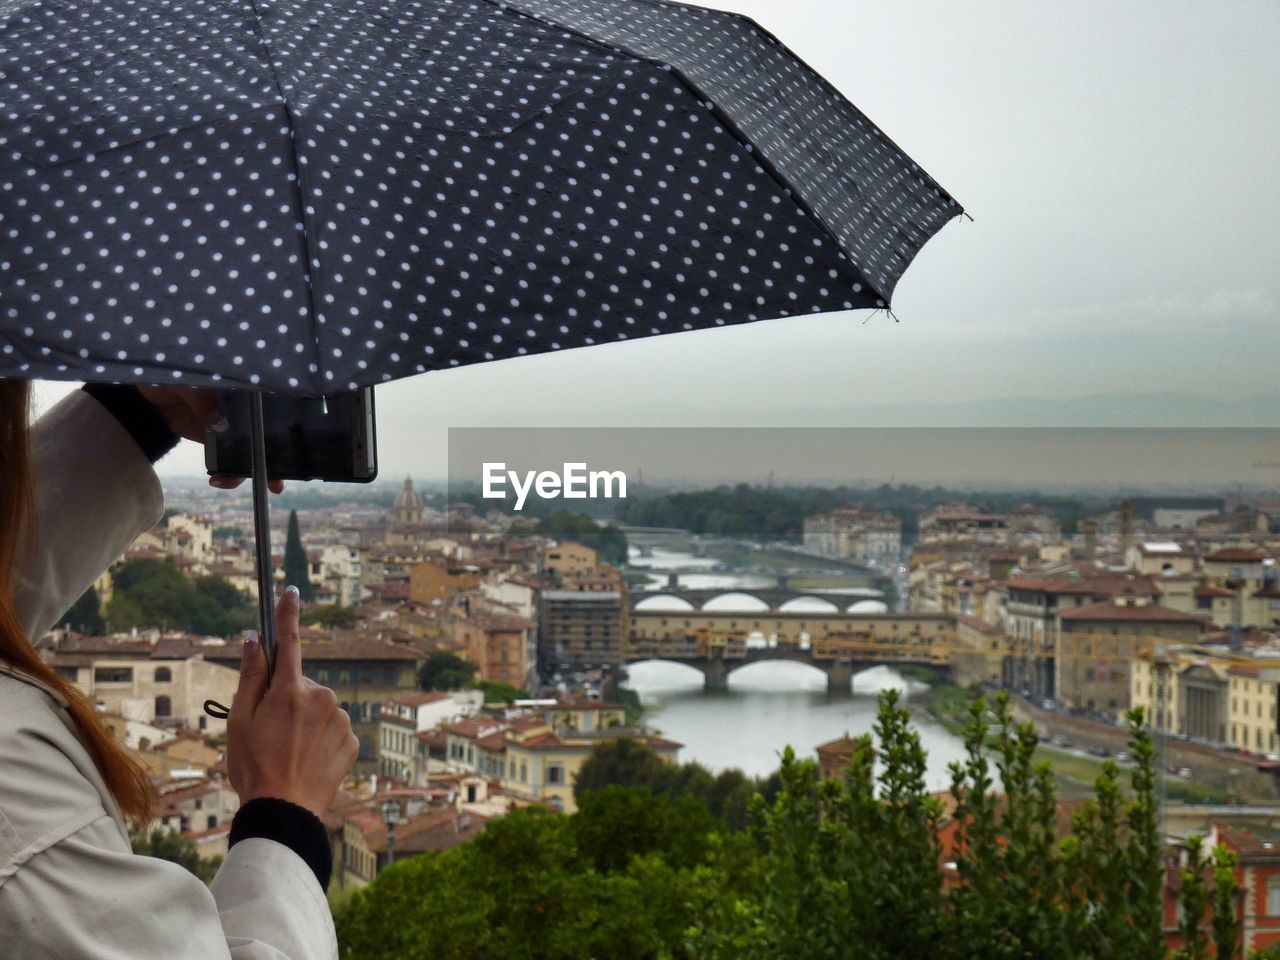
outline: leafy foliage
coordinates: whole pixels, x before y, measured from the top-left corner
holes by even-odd
[[[150,558],[142,558],[124,562],[112,571],[114,591],[105,611],[107,624],[114,630],[161,628],[174,628],[197,634],[227,636],[256,624],[256,611],[250,597],[222,577],[208,576],[190,580],[172,563]]]
[[[474,684],[475,688],[481,690],[484,695],[484,703],[489,704],[496,704],[509,703],[517,699],[527,699],[531,697],[529,691],[502,682],[481,680]]]
[[[730,769],[713,776],[703,765],[695,763],[676,765],[666,762],[654,751],[638,740],[623,737],[604,741],[595,747],[580,769],[574,784],[575,799],[581,807],[591,792],[615,786],[646,789],[656,796],[693,799],[701,802],[711,814],[730,830],[743,830],[749,825],[751,798],[762,791],[770,797],[776,793],[776,784],[746,777],[740,770]]]
[[[357,623],[356,609],[336,604],[308,608],[301,613],[300,619],[301,625],[316,625],[332,629],[350,629],[355,627]]]
[[[472,686],[476,668],[471,662],[455,654],[441,651],[431,653],[419,671],[419,684],[421,689],[446,691],[463,689]]]
[[[1140,711],[1128,715],[1133,766],[1127,801],[1115,763],[1105,763],[1091,798],[1063,825],[1050,768],[1033,760],[1038,738],[1031,726],[1013,721],[1007,696],[970,705],[963,758],[953,764],[949,798],[928,793],[926,755],[906,709],[892,690],[882,695],[873,733],[856,739],[852,758],[838,778],[821,779],[816,763],[786,750],[775,778],[755,783],[736,770],[716,777],[696,764],[669,765],[639,743],[622,739],[597,746],[574,784],[579,811],[567,817],[526,809],[493,821],[477,841],[399,863],[337,910],[343,957],[659,958],[869,960],[989,960],[1164,960],[1160,911],[1162,862],[1155,810],[1154,750]],[[1234,956],[1239,941],[1234,860],[1222,847],[1207,861],[1197,840],[1181,886],[1187,959]]]

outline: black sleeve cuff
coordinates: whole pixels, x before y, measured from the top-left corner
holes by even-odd
[[[228,841],[228,850],[241,840],[257,837],[273,840],[287,846],[299,855],[316,876],[322,890],[327,889],[332,870],[332,852],[327,831],[322,821],[312,812],[296,804],[282,799],[262,797],[251,800],[240,808],[233,819]]]
[[[132,437],[149,461],[154,464],[177,445],[179,438],[168,426],[155,406],[146,400],[135,386],[129,385],[97,383],[86,383],[82,389],[97,400],[121,425]]]

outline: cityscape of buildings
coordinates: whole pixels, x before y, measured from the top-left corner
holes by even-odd
[[[709,688],[723,686],[734,669],[766,659],[796,659],[824,669],[836,690],[870,664],[919,663],[947,672],[954,683],[1008,689],[1031,710],[1113,728],[1126,708],[1143,705],[1162,736],[1235,758],[1261,777],[1280,777],[1276,714],[1280,677],[1277,505],[1198,498],[1134,499],[1078,521],[1070,535],[1053,511],[1030,503],[1000,514],[957,502],[920,511],[909,534],[899,515],[854,505],[806,518],[799,554],[859,567],[880,587],[846,594],[791,586],[783,574],[773,589],[708,590],[682,585],[679,572],[639,583],[582,543],[532,534],[526,521],[456,503],[444,512],[428,508],[407,478],[391,508],[340,503],[298,512],[313,607],[349,610],[350,621],[303,626],[304,673],[335,691],[361,743],[358,763],[325,819],[334,847],[337,885],[368,884],[391,859],[464,843],[492,818],[531,804],[572,813],[574,777],[597,743],[632,736],[673,762],[682,745],[631,719],[614,683],[627,664],[646,659],[678,660],[702,670]],[[112,631],[109,617],[103,635],[91,635],[70,621],[36,641],[41,655],[94,699],[116,737],[142,759],[160,784],[160,824],[190,837],[203,857],[223,853],[237,798],[225,780],[225,722],[203,713],[206,698],[229,702],[238,682],[240,640],[158,628]],[[134,541],[120,560],[160,559],[193,580],[218,576],[251,598],[256,592],[248,506],[192,503]],[[423,690],[423,666],[441,652],[467,661],[476,681],[511,691],[501,703],[485,703],[485,689]],[[1280,892],[1280,859],[1224,822],[1221,835],[1270,863]],[[111,612],[116,565],[94,584],[100,611]],[[825,769],[836,770],[844,743],[814,747]],[[273,546],[282,579],[284,531]]]

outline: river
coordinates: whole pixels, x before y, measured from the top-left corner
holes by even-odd
[[[774,661],[752,665],[731,674],[727,693],[704,692],[701,674],[693,668],[669,662],[650,661],[630,665],[628,685],[638,693],[647,710],[646,722],[664,735],[685,745],[679,754],[682,761],[697,761],[715,771],[736,767],[751,775],[764,776],[776,769],[783,749],[790,744],[799,756],[814,757],[817,745],[848,734],[854,736],[871,731],[876,718],[876,693],[889,686],[907,690],[908,703],[926,689],[924,685],[904,679],[885,667],[873,668],[855,677],[852,696],[827,696],[825,674],[804,664]],[[940,791],[950,786],[949,763],[963,757],[963,743],[920,709],[916,709],[916,725],[928,755],[927,788]]]
[[[730,676],[728,692],[704,692],[702,674],[690,666],[670,662],[654,661],[629,664],[627,685],[637,692],[646,708],[646,723],[684,745],[679,757],[684,761],[696,761],[715,771],[736,767],[751,775],[764,776],[776,770],[783,749],[790,744],[799,756],[814,757],[817,745],[840,737],[871,732],[876,718],[878,692],[892,686],[905,691],[909,705],[916,700],[915,724],[929,757],[927,776],[929,790],[943,790],[950,786],[949,764],[963,756],[962,741],[930,718],[918,703],[927,686],[904,678],[886,667],[872,668],[854,677],[852,696],[828,696],[825,673],[806,664],[770,660],[739,669]],[[651,575],[649,590],[632,593],[632,603],[643,601],[643,592],[660,593],[667,580],[665,569],[679,569],[682,587],[745,590],[773,585],[773,577],[711,569],[718,561],[655,545],[644,557],[633,544],[628,566]],[[856,594],[869,592],[855,589],[841,592]]]
[[[876,718],[878,692],[892,686],[906,692],[908,706],[915,700],[915,724],[929,757],[927,777],[929,790],[943,790],[950,786],[949,764],[964,755],[961,740],[931,719],[918,703],[926,687],[881,666],[855,676],[852,696],[828,696],[825,673],[803,664],[772,660],[742,668],[730,675],[728,692],[704,692],[702,674],[689,666],[668,662],[652,661],[628,665],[628,685],[638,693],[647,710],[646,722],[683,745],[681,761],[696,761],[715,771],[736,767],[751,775],[764,776],[776,769],[783,749],[790,744],[799,756],[814,757],[817,745],[840,737],[871,732]],[[716,570],[717,560],[657,546],[645,556],[633,545],[628,566],[651,574],[650,592],[660,592],[667,579],[664,569],[680,569],[682,587],[745,590],[773,585],[773,577]],[[632,594],[632,602],[643,600],[642,591]]]

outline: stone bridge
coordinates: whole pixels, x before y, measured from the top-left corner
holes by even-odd
[[[752,602],[750,608],[765,611],[782,611],[792,601],[810,598],[828,603],[838,611],[844,611],[854,604],[869,600],[883,600],[883,592],[869,587],[855,592],[844,592],[794,589],[783,587],[737,588],[669,588],[633,593],[630,598],[633,606],[660,599],[682,601],[688,604],[691,610],[702,611],[711,601],[719,601],[715,606],[744,598]]]

